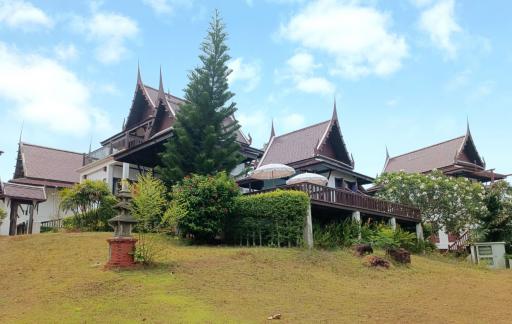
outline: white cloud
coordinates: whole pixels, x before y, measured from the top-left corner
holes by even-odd
[[[144,3],[150,7],[156,14],[161,15],[165,15],[174,14],[176,7],[184,7],[191,8],[194,2],[193,0],[143,0],[143,4]]]
[[[390,107],[394,107],[398,104],[399,100],[397,98],[393,98],[386,101],[386,106]]]
[[[3,23],[12,28],[20,28],[24,30],[34,30],[39,27],[52,28],[54,23],[50,17],[43,11],[32,4],[32,3],[20,0],[0,0],[0,23]]]
[[[335,86],[330,82],[326,79],[322,77],[310,77],[306,78],[300,79],[296,81],[296,88],[301,91],[308,93],[318,93],[326,95],[333,95],[335,91]]]
[[[66,44],[60,43],[54,47],[54,51],[56,56],[59,60],[66,61],[76,59],[78,56],[78,52],[76,48],[73,44]]]
[[[287,65],[295,72],[293,73],[302,74],[308,74],[321,65],[314,62],[314,58],[311,54],[303,52],[299,52],[293,56],[287,61]]]
[[[457,54],[457,47],[453,41],[453,34],[463,31],[462,30],[455,20],[454,12],[455,2],[454,0],[439,0],[436,4],[422,12],[419,22],[420,29],[427,33],[432,43],[441,50],[445,51],[449,58],[454,58]]]
[[[234,59],[228,62],[228,66],[232,71],[228,78],[230,85],[232,85],[235,83],[240,82],[244,83],[244,91],[248,92],[254,90],[258,85],[260,81],[261,77],[261,67],[259,63],[255,61],[245,63],[242,57]]]
[[[298,52],[289,59],[287,60],[286,65],[287,69],[283,72],[278,72],[279,77],[292,80],[296,89],[303,92],[310,93],[326,94],[330,95],[334,94],[335,86],[328,80],[326,78],[315,75],[315,70],[322,65],[315,63],[315,59],[310,53],[304,52]]]
[[[276,122],[285,132],[294,131],[303,127],[305,122],[305,118],[303,115],[296,113],[291,113],[291,114],[279,117]]]
[[[114,13],[95,12],[90,18],[76,17],[73,22],[73,27],[78,31],[84,34],[86,38],[97,43],[95,54],[97,60],[105,64],[115,63],[119,62],[128,51],[125,44],[127,40],[135,38],[138,34],[139,30],[137,22],[126,16],[120,14]]]
[[[22,53],[0,42],[0,95],[1,100],[11,103],[8,107],[16,111],[15,115],[27,122],[56,132],[80,136],[86,134],[92,130],[104,131],[110,129],[108,119],[105,114],[90,103],[90,92],[87,86],[82,82],[70,71],[56,61],[37,55]]]
[[[403,59],[408,55],[408,48],[404,37],[391,32],[389,28],[392,22],[389,14],[383,13],[374,8],[357,4],[357,1],[345,2],[334,0],[319,0],[308,4],[297,14],[292,17],[288,23],[280,27],[280,35],[289,40],[297,42],[302,46],[309,49],[324,52],[334,58],[332,73],[341,74],[347,77],[358,77],[371,74],[382,76],[388,75],[398,70],[401,66]]]
[[[431,4],[434,1],[432,0],[410,0],[411,3],[417,7],[424,7]]]

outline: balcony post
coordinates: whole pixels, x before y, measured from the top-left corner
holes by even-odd
[[[127,181],[129,180],[129,174],[130,164],[125,162],[123,162],[122,169],[122,186],[123,190],[128,190],[128,185]]]
[[[115,188],[113,188],[113,164],[108,164],[106,168],[106,179],[107,185],[109,189],[112,193],[115,193]]]
[[[416,235],[418,240],[424,240],[423,230],[421,222],[416,224]]]
[[[304,226],[304,242],[306,246],[309,250],[313,248],[313,235],[312,222],[312,218],[311,203],[309,202],[308,204],[306,218]]]
[[[389,223],[390,227],[394,230],[396,230],[397,225],[396,224],[396,219],[397,218],[394,217],[390,218]]]
[[[352,214],[352,220],[358,223],[358,239],[361,239],[361,216],[360,211],[353,211]]]

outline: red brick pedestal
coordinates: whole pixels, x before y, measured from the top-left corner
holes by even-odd
[[[109,243],[110,250],[108,263],[106,265],[107,268],[120,268],[131,267],[135,265],[134,258],[135,246],[137,239],[130,237],[117,237],[110,239],[106,239]]]

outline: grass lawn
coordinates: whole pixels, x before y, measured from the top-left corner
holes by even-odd
[[[48,323],[125,323],[145,321],[149,323],[230,322],[265,322],[267,317],[276,313],[282,313],[282,322],[295,323],[299,322],[460,323],[510,323],[512,319],[512,270],[490,271],[440,257],[427,257],[413,256],[411,267],[394,267],[388,270],[368,269],[361,264],[361,260],[344,251],[327,252],[290,249],[213,247],[184,246],[171,239],[158,238],[158,266],[152,268],[126,271],[106,271],[102,269],[108,254],[107,233],[58,234],[0,237],[0,322]]]

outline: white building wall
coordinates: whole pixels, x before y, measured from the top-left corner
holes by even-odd
[[[335,188],[335,179],[337,178],[341,178],[345,180],[345,181],[356,182],[356,178],[353,176],[349,174],[340,171],[334,170],[329,173],[322,174],[328,178],[328,182],[327,186],[333,188]]]

